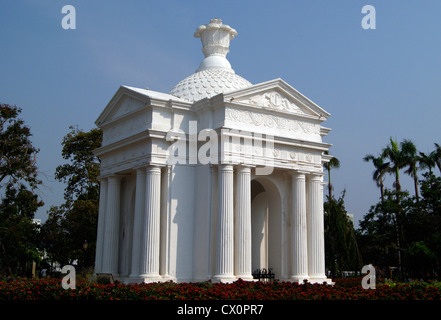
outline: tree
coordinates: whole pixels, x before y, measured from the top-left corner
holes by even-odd
[[[99,192],[99,183],[97,178],[99,174],[100,163],[98,158],[94,155],[93,151],[101,146],[102,138],[102,134],[101,130],[96,128],[86,132],[70,126],[70,132],[63,138],[62,147],[63,145],[62,153],[63,159],[67,160],[71,163],[61,165],[56,168],[55,178],[60,181],[67,183],[65,190],[65,198],[68,203],[76,198],[85,200],[92,199],[97,199]]]
[[[407,198],[408,194],[402,191],[398,197],[395,190],[392,191],[386,188],[385,193],[384,200],[372,206],[369,211],[359,223],[359,230],[357,230],[357,236],[360,246],[362,255],[366,263],[370,263],[377,266],[381,269],[385,270],[390,266],[398,266],[401,275],[402,265],[401,252],[402,248],[401,244],[402,242],[401,229],[397,226],[402,225],[401,216],[396,214],[398,211],[404,213],[405,209],[401,205]],[[398,202],[396,198],[401,198],[403,202]]]
[[[420,168],[429,170],[430,174],[432,174],[432,168],[435,167],[436,163],[435,159],[436,155],[435,151],[432,152],[428,154],[427,154],[420,152],[419,153],[420,156],[419,157]]]
[[[331,181],[331,169],[336,168],[334,169],[340,168],[340,162],[337,158],[333,157],[330,160],[324,164],[324,168],[328,171],[328,185],[329,197],[331,200],[332,196],[332,191],[333,187]],[[329,151],[325,151],[326,156],[328,152]]]
[[[418,181],[418,177],[417,172],[418,168],[417,164],[419,163],[420,159],[416,148],[413,142],[409,140],[405,140],[400,144],[403,155],[405,159],[405,165],[409,168],[404,172],[411,176],[414,180],[414,185],[416,201],[418,202],[419,200]]]
[[[17,274],[26,275],[29,270],[32,261],[38,261],[39,257],[37,250],[38,238],[37,240],[38,230],[32,220],[37,210],[43,203],[34,192],[37,187],[41,182],[37,176],[36,155],[38,151],[29,140],[32,135],[30,130],[18,116],[21,112],[21,108],[0,103],[0,183],[4,183],[1,189],[4,193],[1,198],[0,209],[0,269],[7,270],[10,276]]]
[[[367,162],[372,161],[373,164],[375,168],[375,170],[373,173],[373,179],[377,184],[378,187],[380,187],[380,190],[382,202],[384,202],[384,182],[383,180],[384,174],[388,172],[389,166],[389,162],[384,163],[384,159],[381,155],[377,157],[376,157],[371,154],[368,154],[362,159]]]
[[[403,168],[410,163],[411,144],[406,140],[400,144],[396,141],[390,138],[390,144],[388,145],[382,150],[381,157],[389,160],[387,171],[395,176],[395,181],[394,183],[396,200],[395,209],[398,210],[394,213],[395,215],[396,239],[398,256],[398,266],[401,277],[402,275],[401,243],[402,228],[401,223],[401,217],[402,213],[400,203],[400,198],[402,194],[401,189],[399,171]],[[383,196],[382,202],[385,201]],[[384,202],[383,205],[387,205]]]
[[[434,156],[435,162],[437,166],[441,173],[441,146],[439,144],[435,143],[436,150],[434,152]]]
[[[345,190],[339,199],[332,198],[328,198],[324,205],[325,246],[325,252],[326,266],[331,270],[332,277],[341,276],[341,271],[358,271],[362,268],[361,257],[359,253],[352,222],[349,218],[344,203]]]
[[[64,217],[65,209],[53,205],[48,212],[48,218],[42,226],[41,229],[40,247],[46,254],[49,258],[49,261],[56,261],[61,265],[72,264],[74,257],[71,256],[71,238],[68,231],[69,230],[67,221]]]
[[[357,238],[365,261],[374,264],[379,268],[387,270],[389,266],[399,266],[404,275],[415,278],[439,277],[441,269],[441,177],[436,177],[430,172],[425,172],[419,181],[420,191],[420,201],[418,202],[406,192],[402,191],[398,197],[395,190],[385,189],[385,200],[373,206],[364,217],[357,232]],[[399,231],[398,225],[402,226]]]
[[[37,177],[36,155],[39,150],[32,146],[30,139],[32,135],[29,128],[24,125],[24,121],[18,117],[21,112],[20,108],[6,104],[0,104],[0,184],[8,178],[8,183],[13,185],[18,183],[25,182],[32,188],[36,188],[41,182]]]
[[[64,261],[68,262],[77,259],[82,267],[87,267],[92,265],[94,261],[99,199],[99,183],[98,179],[100,162],[92,151],[101,146],[102,138],[102,131],[96,128],[86,132],[70,126],[70,131],[63,139],[62,143],[63,147],[62,152],[62,157],[70,162],[57,167],[55,174],[56,179],[66,183],[65,194],[65,203],[59,207],[50,208],[48,221],[43,227],[43,238],[46,245],[52,246],[51,253],[53,258],[59,262]],[[65,248],[62,253],[60,248]]]
[[[399,196],[401,189],[399,171],[401,169],[406,165],[406,161],[407,159],[405,153],[400,148],[398,142],[390,138],[390,145],[387,145],[383,150],[381,156],[390,160],[389,165],[389,170],[388,170],[391,174],[395,175],[395,181],[394,186],[396,190],[396,194],[399,198]]]

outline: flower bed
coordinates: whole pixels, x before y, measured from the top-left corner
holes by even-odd
[[[140,284],[100,284],[84,281],[77,281],[75,289],[62,289],[61,279],[21,279],[10,282],[0,281],[0,300],[7,300],[440,300],[441,287],[440,283],[431,284],[425,283],[399,284],[378,284],[374,290],[366,290],[361,288],[361,279],[349,280],[337,280],[334,286],[314,284],[296,284],[288,282],[276,282],[272,284],[261,282],[247,282],[240,280],[230,284],[215,284],[210,282],[190,283],[174,283],[170,282],[164,283]]]

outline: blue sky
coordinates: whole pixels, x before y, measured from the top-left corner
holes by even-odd
[[[35,217],[45,220],[49,206],[63,204],[63,185],[54,180],[55,167],[64,162],[61,156],[61,142],[70,125],[76,125],[81,129],[88,130],[94,127],[94,122],[121,84],[168,93],[177,82],[194,72],[203,58],[200,41],[192,36],[199,25],[208,23],[211,18],[220,18],[238,31],[238,36],[232,41],[228,58],[234,70],[254,84],[280,77],[332,114],[324,126],[333,129],[324,141],[334,144],[330,151],[341,161],[341,168],[334,171],[332,176],[337,196],[346,188],[346,207],[357,223],[379,199],[379,191],[372,179],[373,166],[361,160],[368,153],[379,153],[391,137],[398,140],[411,139],[422,153],[433,151],[435,142],[440,143],[441,95],[441,18],[441,1],[369,1],[345,0],[323,1],[257,1],[167,1],[90,1],[0,0],[0,102],[14,104],[23,109],[22,117],[32,130],[34,145],[40,149],[38,164],[43,184],[38,192],[46,205]],[[374,5],[376,12],[376,30],[366,30],[361,27],[362,6]],[[65,15],[60,12],[64,5],[73,5],[76,10],[76,30],[64,30],[60,24]],[[404,186],[413,194],[411,179],[403,175]],[[393,177],[386,177],[386,187],[392,187]]]

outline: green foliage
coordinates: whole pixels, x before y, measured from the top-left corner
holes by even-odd
[[[340,161],[336,157],[332,157],[329,161],[324,163],[323,168],[328,171],[328,186],[329,198],[331,198],[333,197],[332,193],[333,187],[331,180],[331,170],[340,168]],[[329,152],[325,150],[324,154],[328,156]]]
[[[372,263],[382,270],[385,275],[389,275],[389,267],[394,267],[398,269],[402,277],[414,277],[418,278],[437,277],[441,276],[441,215],[441,177],[435,177],[432,169],[437,165],[441,170],[441,147],[435,143],[436,150],[427,154],[419,152],[413,143],[406,139],[399,143],[391,138],[390,144],[385,147],[378,158],[368,155],[363,160],[372,161],[376,169],[374,175],[378,175],[382,172],[388,172],[395,176],[394,191],[387,190],[382,193],[381,201],[372,207],[360,223],[360,227],[357,231],[357,237],[365,263]],[[408,192],[401,190],[399,174],[402,169],[414,179],[414,196],[410,196]],[[423,180],[418,178],[420,170],[428,170],[422,174]],[[377,184],[382,188],[382,184]]]
[[[341,271],[360,270],[362,266],[359,255],[352,221],[349,218],[344,205],[344,199],[345,191],[339,199],[332,198],[328,198],[324,205],[325,246],[326,260],[327,267],[332,272],[332,277],[341,276]]]
[[[402,253],[402,263],[403,273],[405,277],[426,279],[435,278],[440,274],[441,242],[441,213],[440,209],[441,189],[441,178],[435,176],[431,173],[424,173],[423,178],[420,182],[421,190],[421,197],[420,202],[406,192],[400,192],[397,197],[397,191],[386,190],[384,200],[371,207],[370,211],[364,217],[357,232],[357,238],[361,249],[364,262],[373,264],[386,276],[390,275],[389,270],[391,266],[398,267],[398,252]],[[399,224],[403,228],[398,228]]]
[[[96,128],[86,132],[70,126],[70,131],[62,140],[62,156],[68,163],[56,167],[55,178],[66,183],[65,194],[65,203],[59,207],[52,207],[48,213],[48,219],[42,228],[42,241],[52,260],[57,261],[62,264],[67,264],[77,259],[81,267],[87,267],[93,265],[94,260],[99,199],[99,183],[98,179],[100,162],[92,151],[101,146],[102,138],[102,131]]]
[[[86,132],[80,130],[71,126],[70,131],[63,139],[62,144],[63,147],[62,152],[63,159],[68,160],[69,163],[61,165],[56,168],[55,177],[58,181],[66,182],[67,186],[65,190],[65,197],[66,201],[71,201],[74,199],[81,199],[85,200],[92,199],[97,199],[99,191],[99,184],[97,178],[99,174],[100,163],[98,158],[92,152],[101,146],[102,138],[102,134],[101,130],[96,128]]]
[[[9,178],[8,184],[15,184],[24,181],[34,188],[41,182],[37,179],[36,155],[38,151],[31,143],[30,138],[32,135],[29,128],[24,125],[24,121],[18,117],[22,110],[16,106],[12,106],[5,104],[0,104],[0,183]]]
[[[18,117],[21,111],[18,107],[0,103],[0,183],[7,183],[1,187],[2,193],[0,207],[0,272],[9,274],[10,276],[27,274],[30,270],[33,261],[39,261],[38,248],[38,228],[32,221],[37,210],[44,204],[33,191],[41,182],[37,177],[36,155],[39,151],[32,146],[30,139],[31,135],[30,129],[24,125],[24,121]]]

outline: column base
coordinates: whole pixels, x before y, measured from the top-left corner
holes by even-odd
[[[240,279],[244,281],[257,281],[257,279],[255,279],[251,276],[253,275],[236,275],[236,280],[239,280]]]
[[[335,283],[331,281],[333,280],[325,277],[312,277],[308,279],[308,282],[313,284],[315,283],[322,284],[327,283],[329,285],[334,285]]]
[[[304,283],[305,279],[308,282],[310,282],[310,279],[308,275],[297,275],[295,276],[291,276],[288,281],[297,283],[301,284]]]
[[[161,275],[156,276],[152,276],[134,275],[129,275],[131,276],[120,279],[122,282],[127,283],[135,283],[139,284],[143,283],[164,282],[168,282],[172,281],[173,282],[177,282],[176,278],[175,277],[167,276],[159,276]]]
[[[213,283],[231,283],[237,280],[237,278],[233,275],[217,275],[213,277],[212,280]]]
[[[138,277],[142,279],[142,282],[147,283],[160,282],[164,282],[164,278],[159,275],[151,274],[142,274]]]

